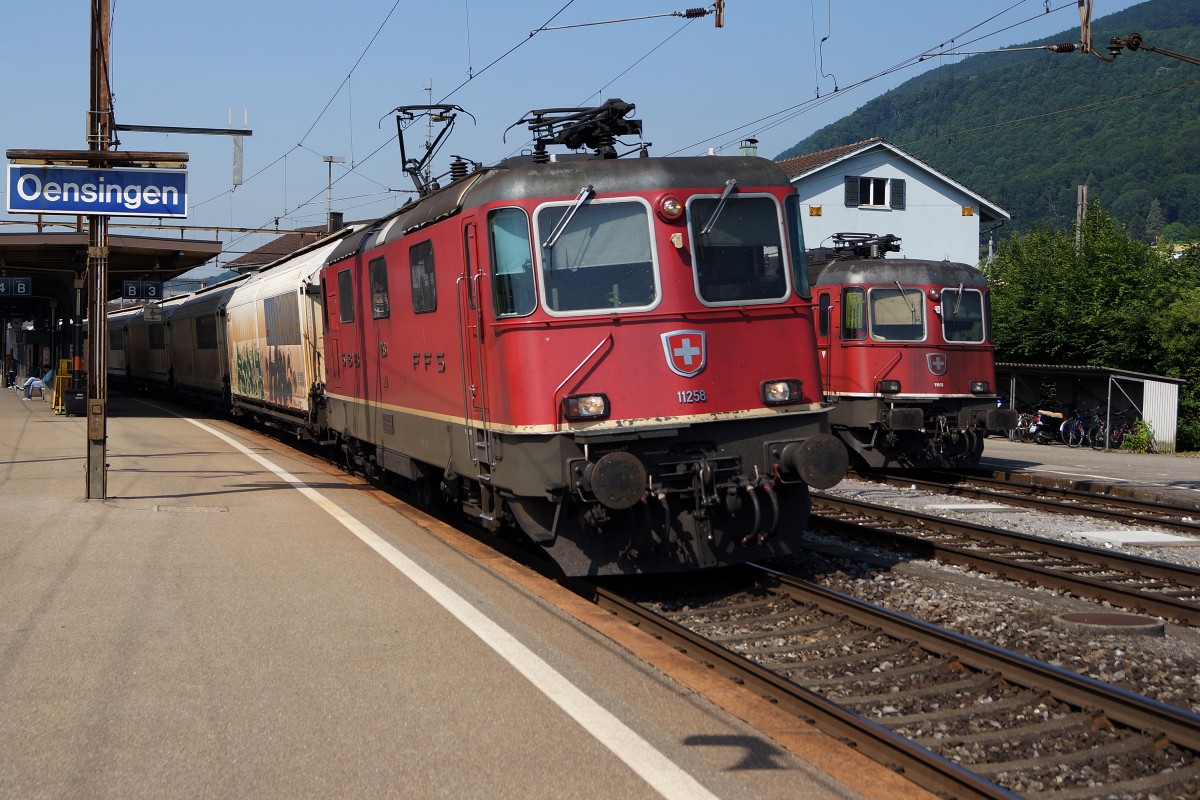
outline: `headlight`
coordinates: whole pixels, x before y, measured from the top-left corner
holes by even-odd
[[[606,396],[602,394],[570,396],[563,400],[563,414],[567,420],[580,420],[601,419],[607,417],[609,412],[608,400]]]
[[[657,209],[658,213],[665,221],[672,222],[680,218],[684,211],[682,203],[678,199],[672,195],[665,195],[660,197],[657,203]]]
[[[969,385],[970,389],[973,394],[990,394],[990,383],[987,381],[971,381]]]
[[[897,380],[880,380],[878,386],[879,393],[890,394],[900,393],[901,389],[901,383]]]
[[[802,398],[801,393],[801,381],[797,379],[783,379],[779,380],[767,381],[762,384],[762,397],[765,405],[776,405],[800,402]]]

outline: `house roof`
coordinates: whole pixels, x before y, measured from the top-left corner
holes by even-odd
[[[1007,220],[1012,218],[1007,211],[891,143],[882,137],[877,136],[862,141],[783,160],[777,162],[785,171],[794,183],[841,161],[874,150],[886,150],[896,157],[906,161],[973,198],[979,203],[981,220]]]
[[[793,180],[841,158],[864,149],[870,144],[883,141],[882,137],[872,137],[872,138],[858,142],[786,159],[777,162]]]

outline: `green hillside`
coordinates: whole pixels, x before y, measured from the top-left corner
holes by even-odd
[[[1200,67],[1145,50],[1122,53],[1112,64],[1082,53],[1058,54],[1042,51],[973,56],[932,70],[876,98],[844,118],[820,130],[777,156],[781,159],[881,136],[1009,211],[1018,231],[1041,226],[1069,226],[1074,221],[1077,185],[1087,184],[1090,198],[1099,202],[1138,239],[1160,233],[1200,235]],[[1147,44],[1192,56],[1200,56],[1200,4],[1194,0],[1152,0],[1093,21],[1093,44],[1102,52],[1111,37],[1140,33]],[[1031,45],[1076,41],[1080,32],[1075,28]]]

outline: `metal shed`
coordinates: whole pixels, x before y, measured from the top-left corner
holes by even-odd
[[[1178,388],[1185,380],[1176,378],[1097,366],[1075,366],[1005,363],[996,363],[997,387],[1008,386],[1008,403],[1010,407],[1042,405],[1047,398],[1053,398],[1066,407],[1079,410],[1099,408],[1111,430],[1113,415],[1132,410],[1150,425],[1159,452],[1175,452],[1178,421]]]

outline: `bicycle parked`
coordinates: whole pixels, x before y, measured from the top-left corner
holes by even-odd
[[[1106,430],[1106,421],[1101,417],[1089,427],[1087,435],[1092,448],[1097,450],[1112,449],[1121,449],[1128,437],[1143,439],[1142,443],[1134,443],[1134,449],[1151,453],[1158,452],[1152,431],[1144,420],[1137,418],[1131,425],[1129,412],[1118,412],[1112,415],[1115,422],[1119,421],[1111,431]]]
[[[1060,438],[1067,446],[1072,448],[1077,447],[1084,443],[1087,435],[1087,428],[1081,412],[1077,411],[1071,414],[1066,415],[1059,429]]]

